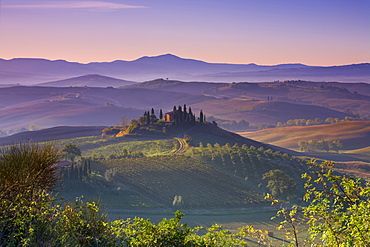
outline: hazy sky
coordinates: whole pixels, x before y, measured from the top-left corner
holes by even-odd
[[[133,60],[143,56],[152,56],[169,53],[185,58],[191,58],[210,62],[271,64],[292,63],[302,63],[310,65],[335,65],[370,62],[370,0],[151,0],[103,0],[99,1],[45,0],[0,0],[0,58],[30,57],[52,59],[60,59],[85,63],[95,61]]]

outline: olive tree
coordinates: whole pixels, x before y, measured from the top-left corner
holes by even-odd
[[[273,197],[280,197],[284,199],[288,199],[292,198],[296,196],[297,190],[296,185],[293,179],[294,178],[289,177],[284,171],[277,169],[275,169],[263,174],[262,177],[264,179],[268,179],[267,187],[270,191]]]
[[[61,151],[63,156],[68,159],[73,163],[78,156],[79,158],[82,154],[80,148],[76,145],[72,143],[67,143]]]

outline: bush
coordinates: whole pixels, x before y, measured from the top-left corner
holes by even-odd
[[[59,159],[58,150],[52,145],[48,144],[43,146],[28,144],[19,144],[10,146],[1,150],[0,161],[0,245],[21,246],[35,245],[42,242],[46,245],[53,239],[53,233],[50,228],[55,214],[54,210],[50,207],[53,197],[47,193],[55,188],[59,180],[57,176],[57,168],[55,164]]]

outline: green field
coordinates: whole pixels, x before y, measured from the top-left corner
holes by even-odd
[[[114,153],[120,154],[124,148],[132,152],[139,151],[143,152],[144,156],[148,156],[167,155],[173,153],[177,149],[178,145],[178,141],[172,138],[145,138],[138,136],[112,137],[101,137],[91,136],[89,137],[84,137],[69,139],[55,141],[55,144],[61,148],[68,143],[72,143],[76,145],[80,148],[82,152],[82,156],[88,157],[93,155],[107,157],[109,154]]]

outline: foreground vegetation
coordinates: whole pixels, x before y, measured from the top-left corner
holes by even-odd
[[[271,246],[267,231],[256,230],[251,226],[241,227],[237,233],[230,233],[217,224],[206,230],[204,234],[200,234],[201,227],[192,228],[180,222],[183,214],[177,210],[173,219],[164,219],[156,224],[142,218],[108,221],[105,213],[101,211],[98,202],[83,202],[81,198],[77,198],[74,202],[62,202],[54,197],[50,193],[57,183],[56,176],[57,169],[55,163],[59,157],[56,149],[49,145],[42,147],[35,145],[27,144],[11,146],[3,150],[0,161],[0,246],[7,246],[242,246],[247,245],[248,239],[252,239],[258,243]],[[284,218],[280,227],[287,230],[287,236],[292,246],[298,246],[306,244],[332,246],[370,246],[370,184],[347,176],[334,174],[332,169],[333,165],[329,161],[318,165],[314,160],[311,164],[311,171],[302,175],[307,181],[305,185],[306,193],[302,200],[307,204],[303,206],[285,206],[277,199],[267,196],[273,200],[273,204],[278,206],[278,214]],[[309,234],[305,241],[301,242],[296,236],[302,223],[307,224]]]

